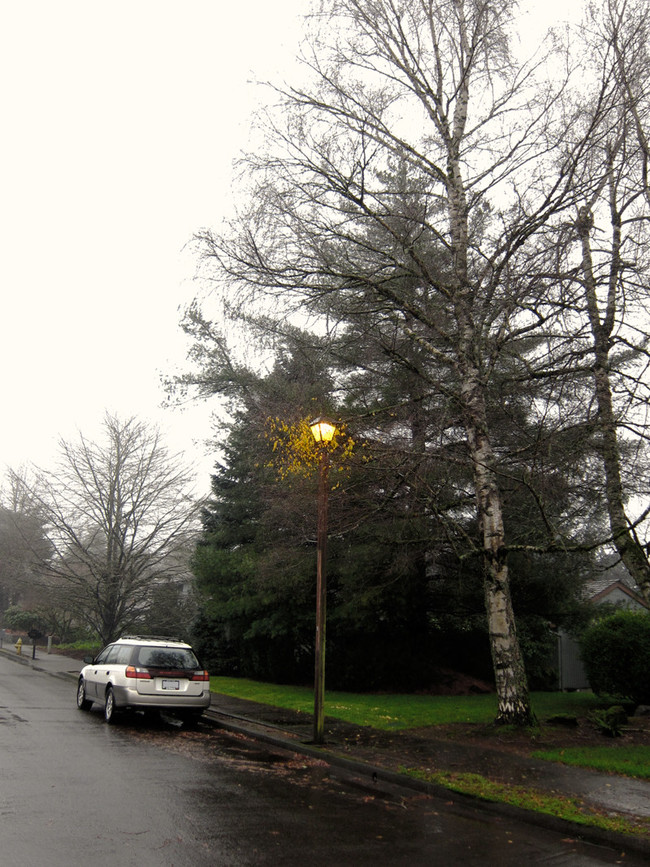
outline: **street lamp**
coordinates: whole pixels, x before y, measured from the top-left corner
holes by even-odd
[[[320,464],[318,498],[317,561],[315,660],[314,703],[314,743],[319,744],[323,742],[324,730],[325,641],[326,623],[326,561],[329,458],[328,445],[337,430],[335,424],[325,417],[318,417],[309,424],[315,440],[320,446]]]

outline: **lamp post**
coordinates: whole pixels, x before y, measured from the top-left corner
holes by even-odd
[[[326,623],[326,561],[329,457],[328,446],[337,430],[334,423],[324,417],[319,417],[309,424],[315,440],[320,446],[320,462],[318,496],[317,555],[316,620],[315,647],[314,714],[314,743],[319,744],[323,742],[324,730],[325,641]]]

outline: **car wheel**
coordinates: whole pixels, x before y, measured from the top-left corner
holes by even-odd
[[[104,718],[107,724],[111,724],[115,722],[116,711],[114,693],[112,687],[109,686],[106,691],[105,697]]]
[[[91,708],[92,702],[86,698],[85,683],[83,679],[80,679],[78,684],[77,695],[77,707],[81,710],[87,711]]]

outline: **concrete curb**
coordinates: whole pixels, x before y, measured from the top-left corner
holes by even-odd
[[[431,783],[366,762],[345,757],[327,749],[262,730],[253,722],[234,721],[226,715],[210,709],[204,716],[204,720],[216,726],[235,733],[245,735],[273,746],[324,761],[328,764],[354,775],[368,778],[367,787],[376,793],[379,782],[397,788],[445,800],[446,809],[461,815],[477,809],[553,831],[574,839],[619,850],[650,856],[650,840],[627,835],[573,822],[557,817],[498,802],[488,801],[469,794],[458,793],[439,784]]]

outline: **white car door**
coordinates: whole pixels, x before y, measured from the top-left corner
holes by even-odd
[[[109,680],[111,672],[115,665],[117,658],[119,649],[119,645],[112,645],[104,649],[97,658],[92,668],[93,688],[92,698],[98,701],[104,701],[106,685]]]

